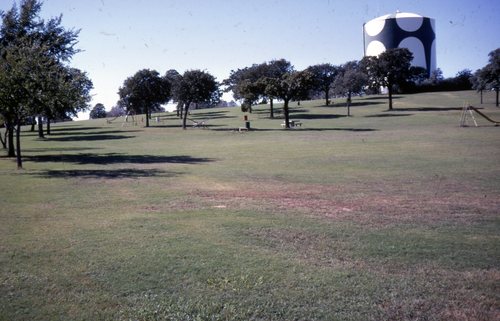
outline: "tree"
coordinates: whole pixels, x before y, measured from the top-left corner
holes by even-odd
[[[177,89],[179,85],[182,78],[182,77],[176,70],[172,69],[171,69],[166,72],[166,73],[164,77],[170,84],[171,88],[171,97],[173,101],[177,103],[176,111],[177,115],[177,117],[181,118],[182,106],[183,104],[179,100],[177,96],[176,95],[178,91]]]
[[[400,85],[407,81],[410,76],[410,67],[413,56],[409,50],[405,48],[395,48],[386,50],[377,57],[371,56],[364,57],[360,63],[372,86],[382,86],[387,88],[388,92],[389,110],[393,110],[392,97],[396,85]]]
[[[499,101],[500,79],[500,48],[497,48],[489,53],[489,63],[479,71],[479,76],[487,87],[495,90],[496,94],[496,106],[499,107]]]
[[[309,71],[289,71],[279,78],[268,78],[267,82],[266,91],[269,96],[276,97],[284,101],[283,110],[285,117],[285,124],[286,128],[290,128],[289,115],[289,102],[292,100],[300,100],[308,98],[308,94],[312,87],[313,87],[314,77]]]
[[[363,90],[363,88],[367,83],[367,77],[361,69],[358,61],[350,61],[341,66],[337,75],[335,79],[334,84],[335,92],[339,94],[347,96],[347,116],[350,116],[350,107],[352,96],[352,94],[359,93]]]
[[[284,59],[280,59],[253,65],[252,66],[232,71],[229,78],[223,81],[223,83],[226,87],[225,91],[227,92],[232,91],[235,98],[242,101],[242,109],[245,109],[251,112],[251,108],[258,100],[268,98],[270,102],[270,118],[274,118],[274,114],[273,101],[274,97],[269,95],[266,89],[268,82],[273,79],[278,79],[288,72],[293,70],[292,64]]]
[[[326,107],[330,102],[329,95],[331,88],[334,83],[335,79],[339,72],[340,67],[327,63],[321,64],[310,66],[305,70],[309,71],[313,76],[313,90],[324,93]]]
[[[265,63],[260,64],[253,64],[252,66],[241,69],[231,71],[229,78],[225,79],[222,84],[226,86],[225,92],[232,91],[235,98],[242,101],[242,110],[252,112],[252,105],[265,95],[265,84],[258,81],[265,76],[264,72],[266,68]]]
[[[138,114],[146,114],[146,127],[149,127],[149,121],[152,112],[161,111],[161,104],[167,103],[170,99],[171,95],[171,86],[169,82],[166,78],[161,77],[157,71],[148,69],[142,69],[133,76],[126,79],[122,87],[120,87],[118,92],[120,99],[117,104],[127,109],[128,112],[132,111]]]
[[[113,106],[109,112],[108,111],[106,117],[113,117],[115,118],[126,115],[126,111],[124,107],[116,105],[114,106]]]
[[[480,93],[480,104],[483,104],[483,91],[487,89],[487,84],[485,80],[481,77],[481,69],[479,69],[470,77],[470,81],[473,89]]]
[[[91,119],[106,118],[107,114],[106,113],[105,107],[103,104],[99,103],[97,103],[91,111],[89,117]]]
[[[40,18],[41,2],[34,0],[23,0],[19,11],[15,5],[9,11],[1,13],[2,23],[0,30],[0,111],[6,123],[9,132],[8,139],[9,156],[16,156],[18,169],[22,168],[20,133],[21,126],[27,118],[50,108],[62,113],[64,109],[55,109],[58,105],[74,104],[74,100],[66,100],[61,104],[64,98],[76,98],[85,100],[89,97],[79,97],[88,94],[81,91],[67,93],[66,90],[74,91],[80,89],[74,86],[73,77],[66,77],[75,73],[76,69],[70,68],[66,65],[77,51],[74,47],[79,32],[67,30],[61,26],[61,17],[55,18],[45,21]],[[16,146],[14,147],[13,139],[14,128],[16,132]],[[91,82],[85,77],[85,85],[86,90]],[[80,71],[79,76],[85,76]]]
[[[176,98],[183,103],[184,107],[182,122],[182,128],[186,129],[187,118],[189,109],[192,103],[193,104],[205,103],[211,105],[216,105],[219,101],[221,94],[219,89],[219,85],[216,81],[214,76],[207,72],[199,70],[188,70],[183,75],[176,89]]]

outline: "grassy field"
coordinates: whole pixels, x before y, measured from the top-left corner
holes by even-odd
[[[479,127],[458,127],[463,103],[479,101],[474,91],[397,96],[394,111],[388,111],[385,97],[356,97],[349,118],[341,100],[326,108],[321,100],[292,105],[292,119],[301,120],[304,127],[288,130],[281,129],[282,118],[269,119],[267,107],[258,107],[248,116],[254,130],[241,133],[233,129],[244,126],[243,115],[238,108],[192,111],[191,119],[206,120],[207,128],[180,129],[180,121],[170,114],[161,114],[151,128],[143,128],[142,117],[136,117],[137,127],[116,118],[111,124],[98,120],[54,124],[52,134],[42,141],[29,131],[23,132],[24,170],[17,172],[14,160],[0,156],[0,320],[500,320],[500,128],[476,116]],[[481,106],[487,115],[500,121],[500,110],[489,103]],[[493,102],[493,93],[488,93],[487,102]]]

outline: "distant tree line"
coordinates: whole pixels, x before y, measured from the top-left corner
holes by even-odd
[[[485,84],[492,88],[498,88],[493,75],[498,75],[491,63],[473,75],[467,68],[459,72],[455,77],[445,78],[439,68],[430,74],[424,68],[411,66],[413,55],[408,49],[402,48],[388,49],[378,56],[369,56],[357,61],[351,61],[341,65],[333,65],[328,63],[313,65],[301,71],[297,71],[289,61],[282,59],[268,61],[231,71],[229,77],[220,83],[216,82],[214,77],[206,72],[198,70],[187,71],[182,75],[175,70],[168,70],[164,76],[160,76],[158,72],[145,69],[126,79],[119,91],[120,99],[117,105],[127,112],[143,113],[147,115],[146,119],[150,118],[152,112],[160,111],[161,105],[171,101],[177,103],[177,114],[182,120],[182,125],[185,129],[189,109],[195,106],[204,108],[217,106],[220,102],[221,90],[233,93],[235,99],[240,101],[242,111],[251,113],[254,105],[264,102],[269,104],[269,117],[274,118],[274,103],[277,99],[283,103],[283,112],[286,127],[289,127],[289,101],[298,101],[317,97],[324,97],[326,106],[331,105],[331,97],[342,97],[346,99],[347,113],[350,117],[350,107],[352,96],[364,93],[378,93],[382,87],[387,90],[389,110],[393,109],[392,98],[394,93],[412,93],[438,91],[468,90],[473,88],[487,88]]]

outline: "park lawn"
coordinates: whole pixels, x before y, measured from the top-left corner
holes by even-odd
[[[136,116],[137,127],[119,118],[108,124],[104,119],[54,124],[52,134],[42,140],[27,130],[22,135],[24,170],[17,172],[14,160],[0,157],[0,320],[491,320],[500,318],[500,233],[500,128],[477,116],[479,127],[459,127],[462,106],[479,100],[475,92],[447,92],[396,96],[393,112],[386,111],[387,101],[380,96],[355,97],[349,118],[341,99],[334,99],[334,106],[323,106],[323,101],[308,101],[292,105],[291,118],[304,122],[302,128],[282,130],[282,118],[269,119],[267,106],[257,106],[249,117],[253,130],[245,133],[234,130],[245,126],[240,108],[195,110],[189,118],[206,122],[207,128],[180,129],[180,121],[172,113],[158,114],[160,121],[144,129],[142,116]],[[492,105],[493,93],[487,93],[483,112],[494,119],[500,119],[500,110]]]

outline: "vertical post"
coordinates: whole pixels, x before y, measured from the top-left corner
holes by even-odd
[[[250,121],[248,121],[248,115],[244,115],[244,117],[245,125],[246,129],[250,130]]]

